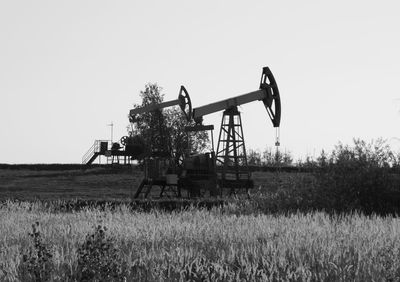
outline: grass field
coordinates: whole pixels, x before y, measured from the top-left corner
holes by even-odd
[[[71,213],[51,213],[43,204],[5,202],[0,209],[0,281],[22,281],[20,268],[22,255],[29,246],[32,239],[28,234],[32,230],[31,223],[39,222],[42,239],[52,254],[51,280],[56,281],[72,281],[79,267],[77,255],[79,246],[83,244],[86,235],[94,231],[95,226],[100,225],[108,228],[105,232],[115,245],[124,275],[128,281],[328,281],[400,281],[400,219],[392,217],[370,217],[354,214],[343,216],[329,216],[322,212],[304,214],[299,213],[286,216],[260,215],[235,215],[235,205],[207,210],[190,209],[185,211],[167,212],[154,211],[149,213],[133,212],[123,206],[114,211],[89,209]]]
[[[319,212],[298,212],[299,207],[312,198],[313,175],[305,173],[270,172],[253,172],[255,187],[251,192],[252,200],[219,199],[203,208],[188,206],[194,202],[181,202],[170,199],[164,210],[144,208],[128,204],[142,176],[140,171],[127,168],[98,167],[87,169],[57,166],[0,168],[0,281],[90,281],[79,275],[90,269],[104,281],[112,281],[111,273],[117,273],[114,281],[165,281],[400,281],[400,219],[394,216],[367,216],[356,213],[339,214]],[[31,225],[39,222],[39,232],[34,232]],[[95,232],[97,225],[102,227]]]
[[[141,173],[128,168],[122,169],[117,169],[98,167],[97,168],[81,169],[50,170],[20,169],[0,169],[0,200],[12,199],[27,200],[39,199],[48,200],[56,200],[60,199],[65,200],[75,199],[90,200],[120,200],[129,199],[132,191],[139,183]]]
[[[33,166],[20,169],[0,169],[0,201],[9,199],[28,200],[71,200],[75,199],[86,200],[92,200],[125,201],[130,199],[131,194],[135,192],[143,176],[142,172],[138,169],[133,169],[129,167],[121,168],[100,167],[84,169],[67,169],[62,166],[54,167],[58,169],[37,169]],[[253,175],[255,186],[251,193],[255,194],[270,191],[276,191],[278,187],[286,189],[290,188],[294,177],[297,179],[307,177],[306,174],[298,173],[292,173],[254,172]],[[154,189],[154,195],[158,195],[159,191],[156,186]]]

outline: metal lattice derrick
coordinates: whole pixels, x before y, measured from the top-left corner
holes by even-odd
[[[250,174],[247,165],[247,159],[242,125],[240,113],[236,107],[231,107],[223,112],[216,157],[217,166],[218,166],[220,174],[220,179],[223,186],[230,180],[241,181],[248,181],[250,178]]]

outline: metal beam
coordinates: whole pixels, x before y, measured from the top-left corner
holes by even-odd
[[[168,107],[178,105],[180,104],[180,100],[178,99],[158,104],[150,104],[150,105],[130,110],[130,116],[135,116],[135,115],[153,111],[158,109],[162,109]]]
[[[266,90],[262,89],[256,91],[230,98],[220,101],[206,105],[193,109],[193,117],[195,120],[209,114],[228,109],[232,107],[241,105],[258,100],[266,99],[268,94]]]
[[[214,130],[214,125],[196,125],[192,126],[186,126],[185,129],[186,132],[194,132],[210,130]]]

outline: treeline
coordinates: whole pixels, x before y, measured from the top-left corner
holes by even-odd
[[[249,166],[258,166],[273,167],[278,165],[281,166],[293,166],[293,157],[290,151],[285,150],[283,153],[279,150],[274,150],[271,148],[267,148],[263,151],[250,149],[246,152],[247,156],[247,161]]]
[[[338,212],[360,211],[368,214],[372,213],[385,214],[400,214],[400,154],[393,151],[383,139],[367,142],[356,138],[351,146],[339,143],[331,153],[323,152],[314,160],[310,159],[301,165],[307,168],[312,174],[312,178],[300,178],[294,181],[291,186],[281,189],[265,198],[260,197],[259,204],[266,210],[276,209],[281,210],[322,210]]]
[[[306,156],[305,159],[299,159],[295,161],[292,152],[286,149],[283,151],[268,147],[263,151],[251,149],[246,151],[248,164],[254,171],[258,167],[275,168],[273,167],[287,168],[290,172],[291,170],[298,171],[295,169],[290,169],[290,167],[305,168],[306,170],[316,168],[323,168],[329,165],[347,160],[349,161],[356,160],[370,162],[378,162],[379,166],[389,167],[395,170],[400,168],[400,152],[393,151],[387,141],[383,139],[372,140],[370,143],[360,139],[353,139],[353,145],[345,145],[341,143],[337,144],[332,152],[321,151],[317,157]]]

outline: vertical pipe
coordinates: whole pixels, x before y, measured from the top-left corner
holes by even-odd
[[[238,159],[236,141],[236,134],[235,123],[234,114],[231,112],[229,116],[229,129],[228,129],[231,134],[231,140],[228,141],[232,142],[233,148],[233,156],[235,171],[236,180],[240,179],[239,178],[239,174]]]
[[[221,138],[223,130],[225,114],[225,110],[222,117],[220,131],[218,140],[216,156],[216,160],[217,160],[222,163],[223,163],[222,161],[218,160],[219,153],[223,151],[224,148],[223,147],[220,151],[220,146],[222,145],[221,142],[222,144]]]
[[[212,145],[212,150],[214,153],[214,141],[213,134],[213,130],[211,130],[211,137],[212,141],[211,139]]]
[[[240,126],[241,136],[243,143],[243,148],[244,160],[244,164],[243,164],[246,169],[247,169],[248,176],[250,179],[249,167],[248,169],[247,158],[247,154],[245,145],[243,129],[241,119],[240,113],[239,115],[239,122]]]

